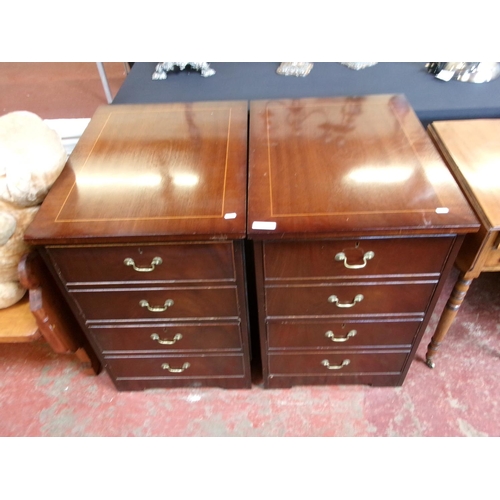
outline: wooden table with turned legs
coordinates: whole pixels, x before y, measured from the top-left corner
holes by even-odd
[[[463,191],[481,223],[479,232],[467,235],[455,262],[456,267],[460,270],[460,274],[443,312],[426,354],[426,363],[431,369],[435,367],[434,357],[457,315],[473,280],[483,272],[500,271],[500,119],[485,119],[481,120],[466,120],[435,122],[429,126],[428,132]]]

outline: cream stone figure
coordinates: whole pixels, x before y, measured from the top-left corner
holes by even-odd
[[[18,282],[17,267],[21,258],[30,249],[23,240],[25,228],[30,224],[49,190],[61,172],[67,159],[67,154],[57,133],[51,129],[35,114],[25,111],[17,111],[0,116],[0,309],[13,305],[23,297],[26,291]]]

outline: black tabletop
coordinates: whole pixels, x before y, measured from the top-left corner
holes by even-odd
[[[480,84],[459,82],[455,80],[445,82],[428,73],[423,62],[379,63],[373,66],[357,71],[336,63],[315,63],[311,73],[305,77],[283,76],[276,73],[279,63],[223,63],[211,62],[209,66],[216,71],[215,75],[206,78],[196,71],[169,72],[166,80],[151,80],[157,63],[138,63],[134,64],[130,72],[115,98],[112,104],[183,102],[206,101],[276,99],[311,97],[357,96],[379,94],[405,94],[424,126],[434,121],[441,120],[484,118],[500,118],[500,79]]]

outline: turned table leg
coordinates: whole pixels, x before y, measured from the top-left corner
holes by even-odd
[[[434,368],[435,364],[432,359],[448,331],[455,318],[462,303],[473,280],[466,277],[466,273],[462,272],[459,277],[456,283],[439,321],[438,325],[429,345],[426,355],[426,363],[430,368]]]

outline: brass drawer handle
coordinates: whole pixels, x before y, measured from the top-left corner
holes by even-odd
[[[328,369],[331,370],[338,370],[343,368],[344,367],[349,365],[350,364],[350,360],[348,359],[344,359],[340,365],[330,365],[329,361],[326,359],[320,363]]]
[[[367,265],[367,261],[373,259],[375,255],[373,251],[369,251],[364,254],[363,259],[363,264],[353,265],[349,265],[347,262],[347,258],[344,252],[341,252],[335,255],[335,260],[338,261],[343,261],[345,267],[349,269],[359,269],[363,268]]]
[[[135,264],[134,260],[131,258],[126,258],[123,263],[127,266],[132,266],[135,271],[140,272],[150,272],[154,270],[156,266],[162,264],[163,260],[159,257],[154,257],[151,263],[151,267],[137,267]]]
[[[153,340],[156,341],[160,344],[165,345],[172,345],[183,338],[182,334],[179,333],[175,334],[172,340],[165,340],[160,338],[158,334],[154,333],[149,337]]]
[[[364,298],[363,294],[359,294],[354,297],[354,298],[353,302],[349,303],[339,303],[339,299],[336,295],[332,295],[328,298],[328,302],[333,303],[338,307],[341,308],[350,308],[356,305],[356,303],[361,302]]]
[[[170,299],[167,299],[164,304],[164,306],[150,306],[149,302],[146,300],[142,300],[139,302],[139,306],[147,308],[149,311],[154,312],[163,312],[167,310],[170,307],[174,305],[174,301]]]
[[[344,342],[348,340],[349,338],[353,337],[357,334],[357,330],[352,330],[347,333],[345,337],[338,337],[336,338],[334,333],[331,331],[327,331],[324,336],[332,340],[332,342]]]
[[[185,362],[182,366],[181,368],[171,368],[169,364],[170,363],[164,363],[160,366],[163,370],[167,370],[172,373],[181,373],[183,372],[190,367],[190,363],[189,362]]]

